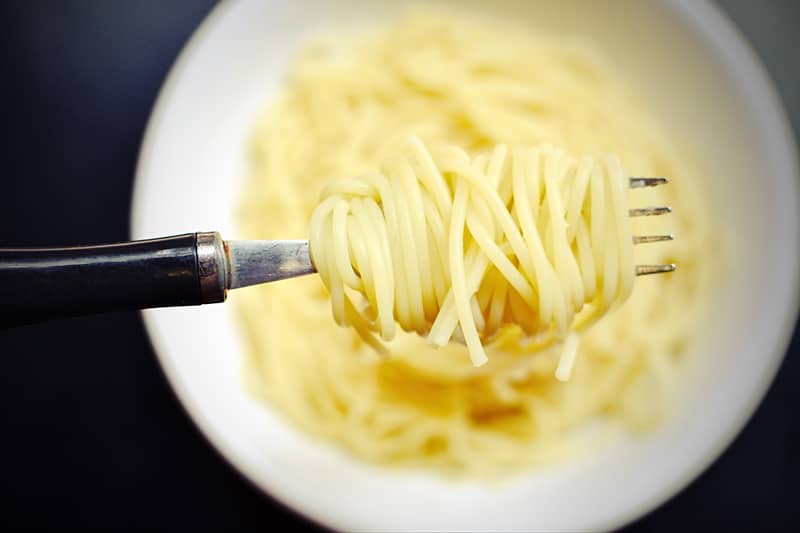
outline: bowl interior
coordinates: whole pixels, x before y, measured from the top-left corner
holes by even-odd
[[[145,322],[165,372],[194,421],[224,456],[255,484],[302,513],[329,526],[350,529],[578,529],[616,527],[651,509],[690,481],[729,443],[762,397],[779,364],[796,316],[798,287],[798,193],[794,146],[780,107],[760,67],[731,25],[708,4],[696,2],[536,3],[521,1],[470,2],[490,16],[502,15],[530,28],[588,34],[602,44],[649,100],[664,122],[712,169],[707,189],[713,192],[721,221],[734,234],[732,268],[703,334],[692,347],[682,403],[665,426],[643,439],[627,439],[597,454],[557,468],[533,472],[501,484],[454,483],[417,472],[402,472],[365,465],[330,445],[310,439],[244,392],[241,374],[242,344],[230,305],[146,311]],[[306,0],[301,2],[253,0],[220,5],[192,39],[170,75],[151,118],[139,163],[133,206],[133,238],[144,238],[211,229],[235,238],[233,209],[245,169],[245,143],[257,113],[278,87],[293,50],[311,32],[321,27],[358,25],[386,18],[403,7],[400,2]]]

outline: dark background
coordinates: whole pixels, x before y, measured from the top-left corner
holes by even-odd
[[[277,522],[298,526],[309,524],[248,485],[213,451],[184,414],[161,373],[138,313],[118,313],[0,331],[0,529],[12,524],[63,529],[79,527],[212,528],[262,529]],[[147,118],[163,80],[180,49],[211,7],[212,1],[0,1],[0,185],[0,246],[60,245],[127,240],[129,233],[129,204],[136,159]],[[677,497],[629,528],[634,531],[787,529],[800,523],[800,428],[795,413],[800,397],[800,344],[796,333],[786,360],[764,403],[738,439],[707,472]],[[782,94],[797,133],[800,126],[800,2],[727,0],[720,2],[757,49]]]

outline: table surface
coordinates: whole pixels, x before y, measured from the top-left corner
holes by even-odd
[[[137,313],[116,313],[0,331],[3,370],[0,374],[0,526],[15,524],[63,529],[75,527],[231,528],[261,530],[272,524],[307,526],[308,522],[256,491],[223,461],[192,425],[164,379]],[[0,246],[62,245],[126,240],[129,234],[129,208],[136,158],[146,122],[160,86],[177,54],[214,2],[207,0],[117,2],[78,0],[70,2],[0,2],[0,51],[3,139],[0,149],[3,191],[0,195]],[[796,332],[783,367],[761,407],[731,447],[698,479],[676,497],[627,529],[634,531],[672,531],[679,528],[740,531],[790,528],[800,523],[800,425],[797,420],[800,341]],[[756,48],[780,90],[796,132],[800,129],[800,2],[790,0],[720,2]]]

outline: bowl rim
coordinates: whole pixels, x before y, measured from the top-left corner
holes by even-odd
[[[726,71],[733,71],[734,57],[738,70],[732,74],[739,86],[747,86],[761,98],[760,104],[777,152],[784,155],[781,165],[786,168],[787,182],[795,208],[793,216],[800,224],[800,171],[796,141],[783,103],[765,67],[741,31],[722,9],[708,1],[665,0],[664,4],[680,17],[682,23],[700,37]],[[800,314],[800,259],[795,259],[787,290],[794,297],[789,310],[783,317],[767,353],[770,360],[746,407],[736,414],[734,422],[714,436],[714,443],[705,454],[697,456],[672,483],[661,484],[644,504],[622,510],[597,526],[601,529],[616,529],[644,517],[675,496],[711,466],[733,442],[749,421],[764,398],[785,357]],[[309,504],[297,501],[277,484],[268,487],[261,483],[205,416],[201,407],[195,404],[176,376],[178,372],[168,358],[153,314],[140,313],[159,365],[182,409],[212,448],[238,475],[270,500],[277,503],[290,512],[324,528],[345,526],[331,517],[322,516]],[[130,238],[142,238],[139,232],[144,195],[142,186],[144,169],[150,159],[176,86],[190,62],[197,54],[198,46],[237,3],[221,2],[209,12],[184,45],[165,78],[148,119],[135,169],[130,216]]]

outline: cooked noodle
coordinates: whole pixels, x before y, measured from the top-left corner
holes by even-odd
[[[233,292],[249,344],[245,373],[250,389],[308,432],[338,442],[365,460],[398,465],[418,465],[472,476],[493,475],[527,465],[549,463],[574,451],[572,435],[589,421],[606,420],[639,429],[652,428],[668,411],[682,357],[702,322],[722,257],[715,244],[720,240],[698,188],[702,178],[697,165],[591,43],[519,32],[451,14],[423,12],[407,15],[386,28],[361,34],[324,36],[309,44],[293,63],[282,92],[258,121],[253,137],[253,172],[244,192],[240,224],[242,238],[303,238],[311,234],[311,217],[326,186],[328,198],[362,194],[359,190],[337,191],[339,180],[374,175],[415,136],[435,154],[439,147],[460,146],[484,177],[499,144],[509,146],[505,161],[514,161],[517,147],[557,146],[576,156],[616,153],[623,168],[638,175],[670,176],[669,186],[626,192],[626,206],[671,205],[673,215],[630,220],[632,234],[676,233],[676,241],[637,247],[624,264],[678,263],[677,273],[636,279],[629,299],[588,329],[574,334],[568,313],[591,300],[592,278],[597,291],[608,286],[604,258],[595,258],[593,275],[573,248],[559,257],[577,261],[582,281],[563,281],[576,270],[555,263],[549,284],[539,280],[524,265],[485,199],[470,182],[467,217],[456,193],[449,217],[463,216],[464,274],[446,278],[445,258],[458,258],[436,245],[406,258],[367,248],[378,244],[376,204],[354,197],[359,225],[348,225],[348,232],[369,231],[372,238],[360,241],[348,233],[311,248],[352,246],[341,265],[326,272],[348,272],[354,256],[360,268],[345,280],[366,291],[363,331],[385,339],[388,357],[383,357],[352,328],[339,328],[331,317],[332,302],[339,321],[354,321],[362,301],[352,295],[356,314],[341,310],[342,296],[330,295],[319,275]],[[447,279],[464,281],[486,254],[469,257],[481,225],[515,268],[486,267],[485,278],[498,295],[478,291],[462,321],[475,320],[488,361],[475,367],[464,344],[447,341],[457,329],[453,312],[435,313],[446,303]],[[522,291],[555,291],[552,304],[565,303],[563,315],[549,314],[567,336],[554,343],[548,324],[528,314],[527,308],[543,311],[538,299],[518,308],[513,270],[525,274],[515,282]],[[433,267],[419,270],[420,279],[402,280],[417,288],[396,296],[390,313],[386,275],[405,260]],[[586,234],[571,202],[566,203],[568,239],[578,245]],[[433,194],[420,200],[423,214],[439,207]],[[519,214],[536,209],[532,200],[530,209],[511,206],[512,218],[523,228]],[[446,228],[430,228],[429,243],[439,243]],[[471,294],[476,282],[468,279],[460,294]],[[402,214],[419,217],[419,202]],[[369,276],[384,282],[357,285]],[[496,327],[520,319],[521,327]],[[502,187],[497,194],[504,200],[510,192]],[[608,245],[590,247],[603,254]],[[602,212],[614,214],[608,201]]]
[[[635,270],[627,205],[627,179],[617,158],[610,156],[599,162],[587,156],[578,161],[553,146],[509,150],[502,144],[487,154],[471,157],[457,147],[439,148],[433,156],[420,140],[412,136],[403,152],[383,163],[384,171],[328,184],[311,220],[311,251],[314,262],[331,294],[334,317],[339,325],[353,325],[365,341],[386,352],[371,332],[378,332],[385,341],[394,338],[396,319],[404,330],[427,336],[432,345],[445,346],[457,331],[467,346],[474,366],[488,361],[482,344],[506,327],[519,327],[527,334],[564,338],[570,328],[578,332],[615,304],[625,301],[632,290]],[[566,362],[558,376],[567,376],[572,363]],[[564,361],[574,360],[573,341]]]

